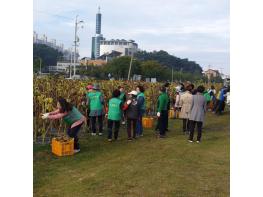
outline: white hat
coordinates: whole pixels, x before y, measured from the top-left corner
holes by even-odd
[[[128,93],[130,95],[137,95],[137,91],[134,90]]]

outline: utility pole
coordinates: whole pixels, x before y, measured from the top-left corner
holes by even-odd
[[[173,66],[172,69],[172,81],[171,81],[173,84]]]
[[[70,60],[71,58],[70,63],[70,80],[72,76],[72,48],[70,48]]]
[[[39,58],[40,62],[40,73],[41,75],[41,70],[42,60],[43,59]]]
[[[129,69],[128,75],[128,79],[127,79],[129,82],[131,69],[132,65],[133,55],[132,53],[131,57]]]
[[[180,71],[180,84],[182,81],[182,72],[183,68],[181,68]]]

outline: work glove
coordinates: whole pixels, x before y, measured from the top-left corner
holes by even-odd
[[[160,117],[161,113],[159,112],[157,112],[157,117]]]
[[[127,104],[128,105],[133,101],[129,100],[126,102]]]
[[[49,115],[49,113],[46,113],[42,115],[42,119],[47,119]]]

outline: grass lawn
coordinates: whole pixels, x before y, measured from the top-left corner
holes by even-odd
[[[230,118],[228,111],[223,116],[216,116],[210,113],[207,114],[203,132],[202,142],[200,144],[194,143],[189,143],[186,136],[182,134],[182,120],[169,120],[169,131],[166,139],[157,139],[154,134],[153,130],[145,130],[143,137],[131,142],[126,141],[127,135],[123,127],[120,132],[121,140],[113,142],[108,142],[105,136],[91,136],[82,132],[80,141],[81,152],[73,156],[63,157],[57,157],[52,154],[50,145],[34,145],[34,167],[33,171],[34,187],[34,196],[89,197],[103,196],[108,197],[129,196],[134,197],[138,196],[143,197],[164,197],[169,196],[204,197],[229,196],[230,188]]]

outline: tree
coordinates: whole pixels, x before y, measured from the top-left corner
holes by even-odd
[[[200,66],[200,65],[193,61],[189,61],[188,59],[182,59],[169,54],[165,51],[161,50],[159,51],[155,51],[151,52],[141,51],[137,53],[136,53],[135,57],[139,60],[143,61],[150,60],[154,60],[160,63],[160,64],[174,69],[174,71],[180,71],[182,68],[184,72],[196,73],[195,74],[201,75],[202,71],[202,69]]]
[[[40,68],[44,71],[48,69],[46,68],[49,66],[54,66],[57,64],[57,60],[63,56],[63,54],[57,50],[53,49],[53,48],[43,44],[33,44],[33,69],[34,71],[38,70],[35,68],[39,67],[39,58],[41,58],[42,62],[42,68]]]
[[[128,75],[131,58],[132,57],[126,56],[121,56],[123,57],[115,58],[104,66],[105,68],[105,72],[107,73],[111,73],[115,79],[119,79],[124,78],[122,79],[127,79]],[[131,75],[129,76],[133,76],[133,74],[140,74],[140,63],[138,60],[134,59],[133,58],[132,64]]]
[[[149,60],[141,63],[141,73],[144,77],[149,78],[157,78],[157,80],[162,80],[167,78],[167,68],[163,66],[156,61],[150,60]]]

